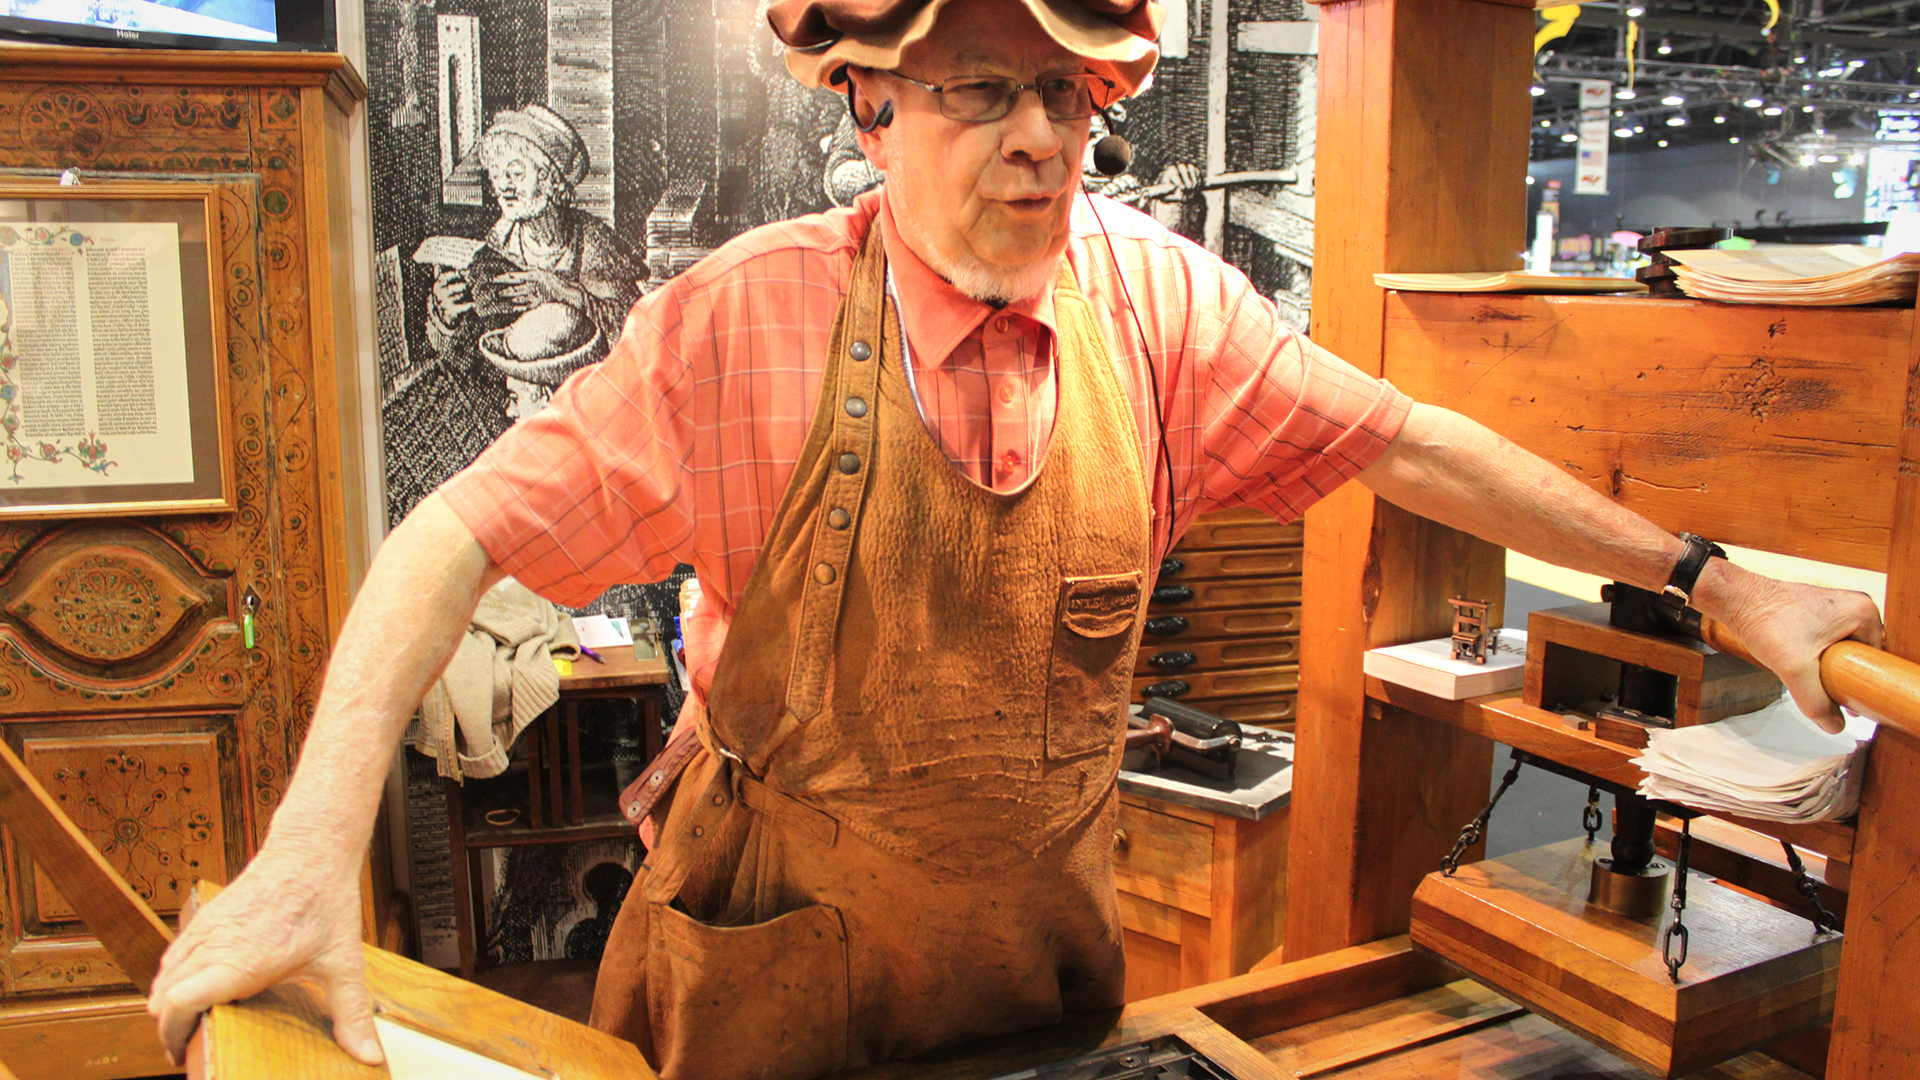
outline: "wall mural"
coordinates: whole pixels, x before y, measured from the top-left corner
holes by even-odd
[[[846,204],[881,178],[859,155],[840,95],[795,84],[754,0],[365,0],[378,348],[386,487],[391,520],[396,521],[515,422],[541,408],[567,375],[603,359],[631,304],[730,237],[767,222]],[[1097,139],[1108,122],[1135,145],[1134,166],[1121,177],[1088,176],[1088,187],[1135,206],[1240,266],[1294,325],[1305,328],[1311,277],[1316,10],[1300,0],[1168,0],[1162,63],[1151,86],[1095,123]],[[673,582],[613,589],[593,609],[653,616],[669,627],[681,570]],[[445,890],[418,880],[424,944],[445,949]],[[510,865],[500,875],[514,895],[595,895],[583,882],[560,890],[516,882]]]

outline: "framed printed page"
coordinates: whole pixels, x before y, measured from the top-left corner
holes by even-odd
[[[228,403],[216,188],[192,183],[100,183],[74,186],[0,184],[0,518],[220,512],[234,509]]]

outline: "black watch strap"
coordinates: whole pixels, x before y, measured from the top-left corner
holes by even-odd
[[[1710,557],[1726,558],[1725,549],[1692,533],[1682,533],[1679,538],[1685,543],[1686,547],[1661,594],[1662,599],[1677,611],[1688,606],[1700,575]]]

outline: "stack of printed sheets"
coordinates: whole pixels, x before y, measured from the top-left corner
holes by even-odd
[[[1875,724],[1849,712],[1843,732],[1829,735],[1813,725],[1785,696],[1766,709],[1713,723],[1672,730],[1652,730],[1647,751],[1633,762],[1648,774],[1639,787],[1639,794],[1711,812],[1722,812],[1765,820],[1802,823],[1841,819],[1857,812],[1866,757]]]
[[[1730,302],[1835,306],[1913,300],[1920,280],[1920,254],[1888,254],[1880,249],[1854,245],[1775,245],[1742,250],[1670,250],[1663,253],[1673,261],[1678,286],[1689,297]]]

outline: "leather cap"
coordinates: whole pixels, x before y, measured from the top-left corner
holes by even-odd
[[[785,57],[790,73],[807,86],[841,86],[848,64],[882,70],[896,69],[904,50],[927,37],[948,0],[772,0],[767,15],[774,32],[787,47]],[[1087,60],[1090,68],[1115,80],[1124,95],[1136,92],[1155,66],[1159,55],[1157,37],[1165,13],[1158,0],[1021,0],[1044,30],[1059,44]]]

